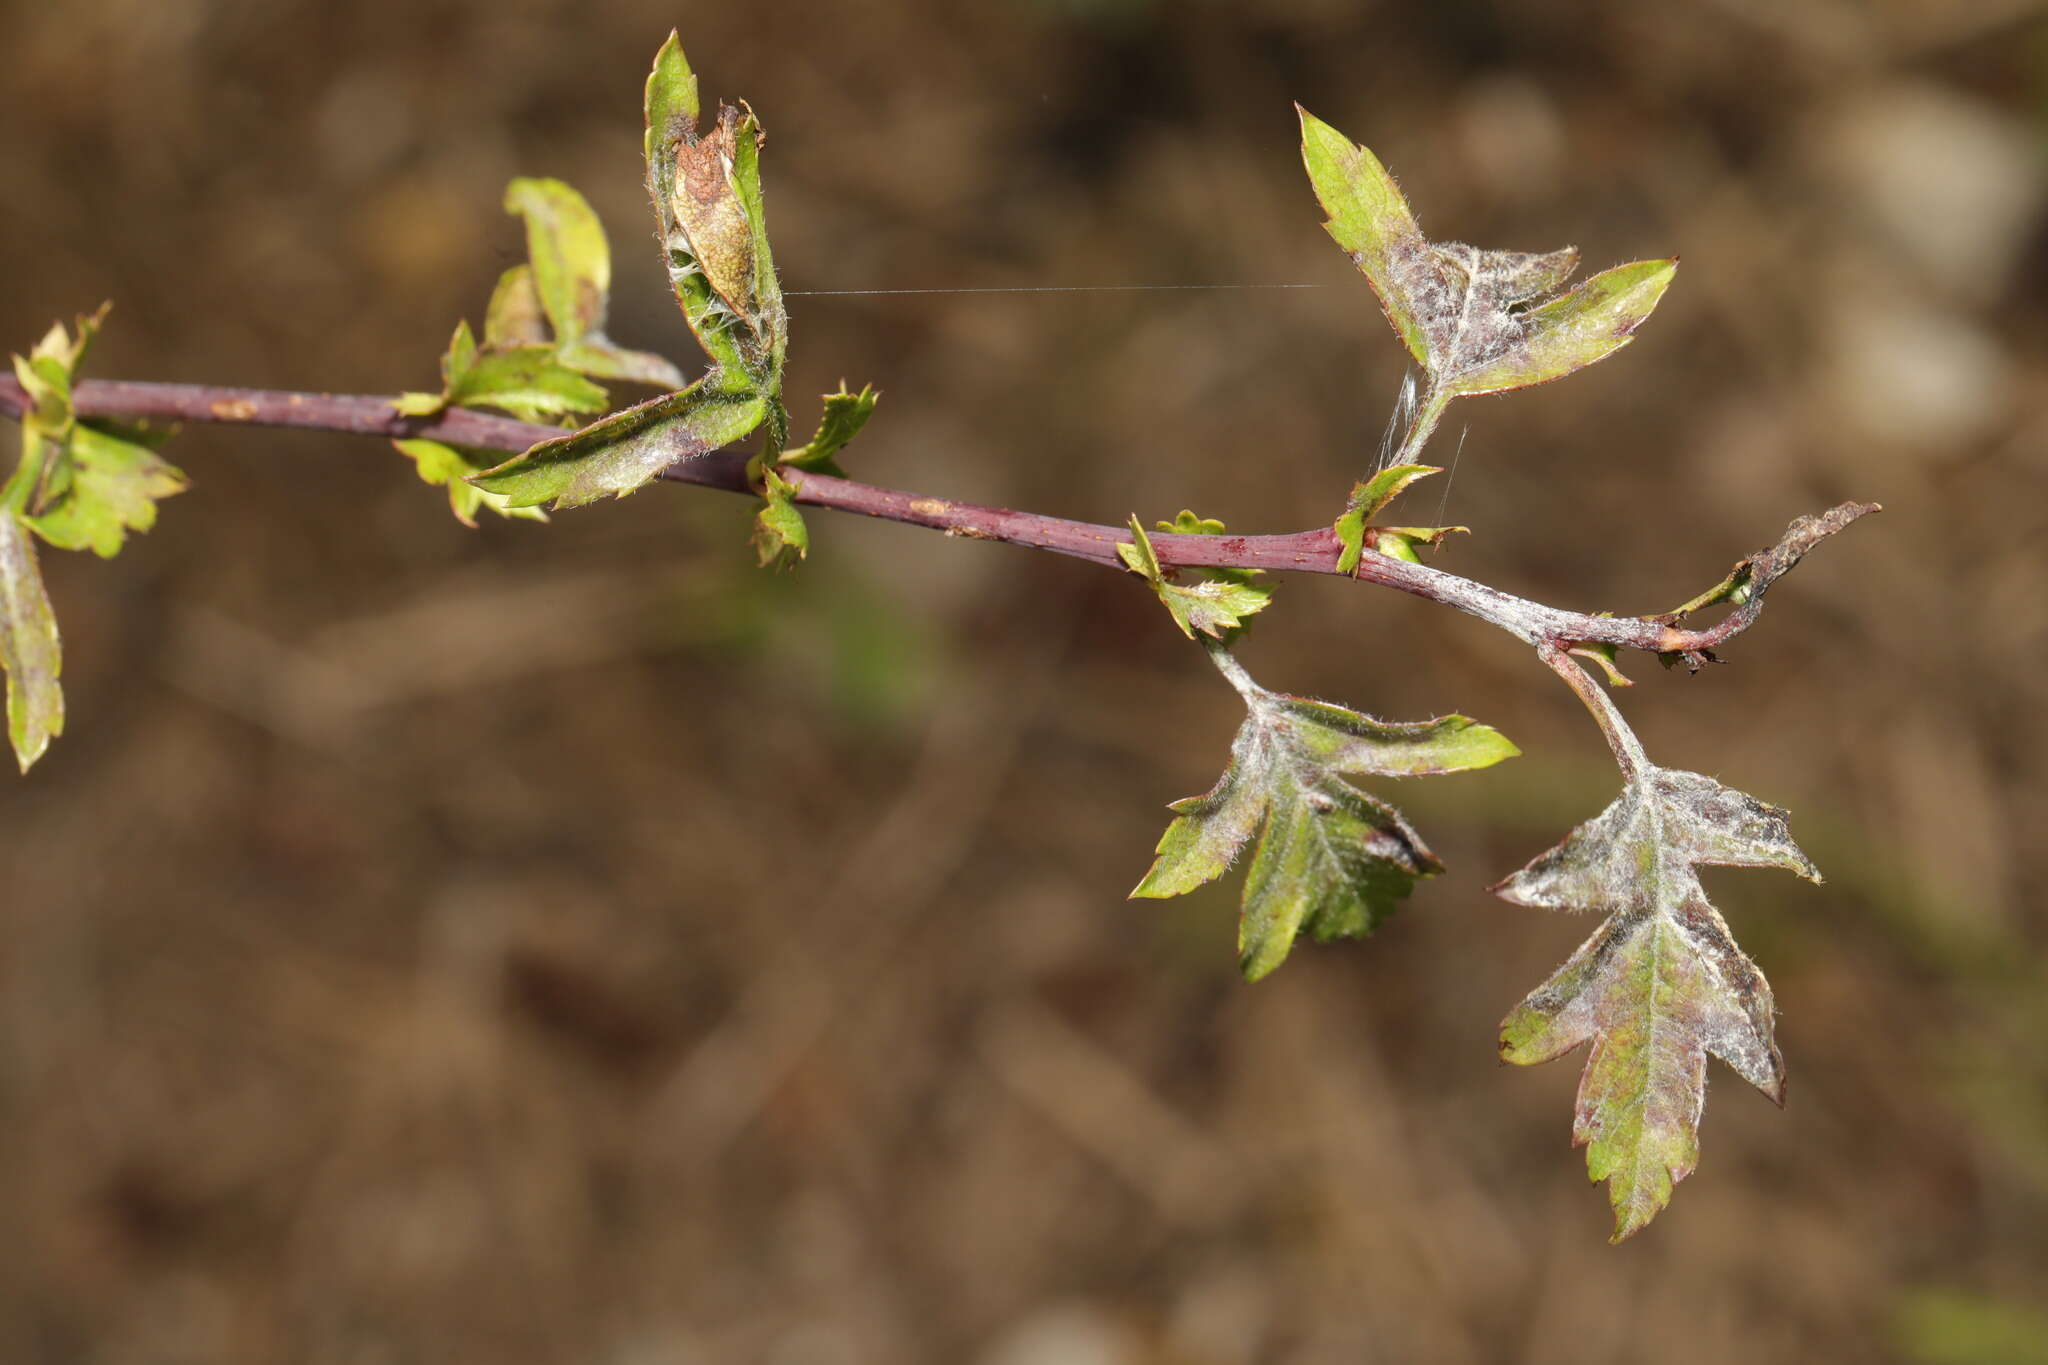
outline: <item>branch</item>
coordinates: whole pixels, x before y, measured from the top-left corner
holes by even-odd
[[[1819,515],[1797,519],[1776,545],[1739,562],[1724,581],[1676,611],[1653,617],[1616,617],[1570,612],[1524,599],[1453,574],[1368,551],[1352,576],[1464,611],[1538,647],[1596,643],[1678,656],[1695,668],[1757,619],[1766,589],[1817,544],[1879,506],[1847,502]],[[432,418],[401,417],[386,397],[86,379],[74,387],[73,406],[79,417],[135,421],[199,422],[324,430],[397,439],[428,438],[459,446],[516,453],[563,434],[562,429],[456,408]],[[1115,546],[1129,541],[1128,529],[953,501],[785,467],[777,472],[797,488],[798,503],[935,529],[952,536],[1009,543],[1063,554],[1122,569]],[[1335,574],[1342,544],[1330,527],[1262,537],[1155,534],[1151,540],[1162,566],[1215,567]],[[661,475],[667,481],[749,493],[744,453],[727,449],[677,464]],[[1676,623],[1690,612],[1726,600],[1739,604],[1731,614],[1710,628],[1685,630]],[[0,414],[17,418],[28,404],[16,380],[0,375]]]

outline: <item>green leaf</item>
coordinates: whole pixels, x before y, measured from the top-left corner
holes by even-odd
[[[1387,723],[1332,704],[1271,692],[1257,686],[1219,646],[1211,654],[1245,699],[1249,715],[1234,740],[1230,764],[1211,792],[1173,804],[1177,816],[1159,841],[1156,861],[1132,896],[1164,897],[1182,894],[1221,875],[1247,841],[1256,842],[1244,889],[1239,934],[1239,966],[1246,979],[1256,981],[1280,965],[1302,933],[1321,941],[1366,935],[1408,895],[1415,881],[1443,870],[1440,863],[1396,810],[1344,780],[1347,775],[1417,776],[1486,767],[1519,752],[1500,732],[1457,715],[1416,723]]]
[[[116,438],[87,425],[74,423],[59,472],[45,480],[39,512],[24,518],[48,543],[66,550],[90,549],[105,559],[118,553],[129,531],[147,532],[157,517],[156,500],[183,492],[189,484],[181,472],[146,447]]]
[[[539,507],[516,507],[503,495],[490,492],[466,481],[487,466],[487,459],[496,453],[470,452],[440,442],[426,439],[393,440],[394,447],[413,461],[419,477],[427,484],[446,487],[453,516],[462,524],[473,529],[478,525],[474,517],[479,510],[487,508],[503,517],[546,522],[548,518]]]
[[[604,328],[611,277],[609,246],[597,216],[580,193],[559,179],[520,177],[509,182],[504,196],[504,211],[522,218],[526,228],[532,283],[558,343],[565,345]]]
[[[693,133],[700,109],[697,83],[681,46],[678,32],[673,29],[658,51],[645,87],[644,104],[646,123],[644,153],[651,172],[655,173],[656,199],[665,201],[672,188],[662,176],[672,176],[672,163],[664,163],[660,153],[670,145]]]
[[[44,588],[31,535],[10,511],[0,511],[0,665],[6,670],[8,729],[12,745],[23,773],[45,752],[51,740],[63,732],[64,702],[59,679],[61,668],[61,646],[56,620]]]
[[[782,452],[780,464],[841,477],[845,476],[835,461],[837,452],[846,446],[863,428],[878,404],[879,394],[866,385],[858,394],[848,393],[842,379],[839,392],[823,396],[824,410],[817,432],[805,446]]]
[[[494,348],[547,344],[550,338],[546,317],[535,282],[533,267],[528,263],[507,268],[501,275],[488,305],[484,331],[484,343]]]
[[[1630,342],[1637,327],[1651,315],[1675,274],[1677,259],[1641,261],[1613,268],[1585,280],[1568,293],[1520,313],[1518,335],[1504,338],[1490,357],[1481,357],[1476,347],[1472,364],[1447,380],[1452,393],[1474,395],[1525,388],[1562,378],[1603,359]]]
[[[1348,574],[1355,572],[1365,550],[1366,528],[1366,515],[1361,509],[1351,509],[1342,514],[1332,528],[1340,543],[1340,552],[1336,567],[1339,573]]]
[[[1325,229],[1366,276],[1388,319],[1417,363],[1429,366],[1428,340],[1414,301],[1436,289],[1440,272],[1399,186],[1369,149],[1359,146],[1298,105],[1304,163],[1320,203],[1329,216]]]
[[[578,191],[556,179],[518,178],[509,183],[504,200],[506,211],[522,217],[527,228],[530,268],[523,280],[503,276],[492,302],[492,318],[486,325],[487,338],[497,335],[509,346],[519,333],[531,333],[533,323],[525,315],[524,289],[529,289],[551,326],[558,359],[565,366],[587,374],[678,389],[686,382],[674,365],[659,355],[619,347],[605,335],[611,268],[608,242],[596,214]]]
[[[605,390],[560,362],[550,346],[523,346],[502,350],[483,350],[451,380],[445,401],[460,406],[494,406],[526,420],[538,422],[568,415],[601,412],[610,402]]]
[[[1636,262],[1609,270],[1554,298],[1578,266],[1575,247],[1546,253],[1508,252],[1426,240],[1396,183],[1372,153],[1301,110],[1304,163],[1328,218],[1326,228],[1367,277],[1392,327],[1426,374],[1425,390],[1437,399],[1510,390],[1550,382],[1590,365],[1619,349],[1655,308],[1676,269],[1676,259]]]
[[[752,540],[761,568],[791,569],[807,556],[809,541],[807,525],[794,503],[795,486],[780,476],[773,467],[763,470],[764,504],[756,515]]]
[[[1354,486],[1346,511],[1332,527],[1342,546],[1337,566],[1340,573],[1354,573],[1365,549],[1410,562],[1420,562],[1416,550],[1418,544],[1434,545],[1451,532],[1469,530],[1464,527],[1375,527],[1368,521],[1413,483],[1443,471],[1438,467],[1419,465],[1398,465],[1381,470],[1371,478]]]
[[[1784,1067],[1773,1037],[1773,996],[1763,976],[1740,950],[1697,879],[1696,864],[1784,868],[1818,882],[1819,874],[1790,838],[1787,813],[1702,775],[1643,765],[1614,804],[1494,889],[1517,905],[1600,912],[1609,917],[1564,966],[1502,1021],[1501,1058],[1521,1066],[1547,1061],[1590,1041],[1592,1047],[1580,1082],[1574,1140],[1587,1148],[1591,1178],[1608,1181],[1618,1241],[1646,1227],[1696,1164],[1707,1055],[1718,1056],[1775,1102],[1783,1104]]]
[[[1123,563],[1150,583],[1178,626],[1191,640],[1201,633],[1217,639],[1225,638],[1243,625],[1244,620],[1270,603],[1271,590],[1252,585],[1240,575],[1221,576],[1190,586],[1168,580],[1150,540],[1135,515],[1129,522],[1134,541],[1116,546]]]
[[[107,311],[104,306],[95,315],[79,318],[75,340],[58,324],[45,335],[27,358],[13,357],[15,373],[32,401],[22,418],[22,456],[0,496],[9,513],[59,549],[91,549],[104,558],[117,554],[129,531],[147,531],[156,521],[155,501],[185,490],[185,476],[146,446],[74,420],[70,398],[76,370]]]
[[[1355,486],[1348,505],[1351,510],[1360,512],[1368,519],[1376,515],[1412,484],[1443,471],[1440,467],[1421,465],[1397,465],[1379,471],[1370,479]]]
[[[688,389],[661,396],[609,416],[566,436],[543,442],[470,479],[479,487],[506,497],[511,507],[532,506],[552,499],[556,508],[573,507],[603,497],[630,493],[676,462],[735,443],[763,424],[770,416],[769,405],[756,393],[722,393],[701,381]]]

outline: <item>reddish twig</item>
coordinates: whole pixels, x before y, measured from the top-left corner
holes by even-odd
[[[1595,643],[1678,656],[1695,665],[1756,620],[1765,590],[1816,544],[1878,506],[1850,503],[1795,522],[1778,544],[1739,563],[1727,582],[1744,588],[1742,604],[1716,625],[1696,630],[1679,629],[1676,617],[1617,617],[1570,612],[1538,603],[1429,567],[1367,551],[1352,577],[1431,600],[1480,618],[1539,648]],[[471,448],[516,452],[563,434],[561,429],[455,408],[433,418],[401,417],[387,397],[85,379],[73,389],[74,410],[80,417],[132,421],[200,422],[325,430],[398,439],[426,438]],[[1115,546],[1129,541],[1129,529],[959,502],[783,467],[800,503],[940,530],[949,535],[1021,545],[1122,568]],[[1332,529],[1322,527],[1289,534],[1250,536],[1154,535],[1151,542],[1166,567],[1220,567],[1337,574],[1341,544]],[[661,475],[669,481],[748,493],[744,453],[727,449],[678,464]],[[27,398],[13,378],[0,376],[0,414],[19,416]]]

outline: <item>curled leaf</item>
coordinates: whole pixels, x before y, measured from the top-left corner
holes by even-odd
[[[769,414],[767,402],[754,393],[724,393],[703,382],[611,415],[568,435],[541,443],[470,479],[478,487],[506,497],[510,506],[523,508],[552,500],[555,507],[564,508],[636,490],[675,462],[732,444],[762,425]]]

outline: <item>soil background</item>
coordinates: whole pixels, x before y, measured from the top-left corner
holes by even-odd
[[[511,175],[559,175],[587,193],[613,233],[613,336],[687,361],[693,350],[660,275],[638,168],[640,83],[661,37],[678,25],[708,98],[748,98],[766,123],[767,211],[787,289],[961,291],[1095,285],[1311,285],[1315,288],[794,296],[789,391],[799,431],[840,378],[885,391],[850,468],[891,486],[1102,521],[1196,509],[1249,533],[1321,524],[1376,453],[1404,360],[1361,279],[1319,228],[1290,100],[1378,150],[1435,236],[1532,251],[1576,242],[1588,267],[1675,253],[1685,265],[1635,346],[1564,384],[1454,406],[1406,518],[1470,525],[1437,564],[1564,607],[1639,613],[1682,602],[1800,515],[1855,497],[1888,509],[1814,553],[1718,666],[1695,678],[1634,658],[1622,703],[1654,755],[1785,805],[1826,886],[1771,872],[1710,872],[1709,890],[1776,988],[1791,1097],[1781,1113],[1715,1063],[1700,1168],[1650,1230],[1622,1247],[1568,1137],[1579,1057],[1524,1072],[1496,1063],[1494,1025],[1592,926],[1502,903],[1485,889],[1612,798],[1615,772],[1575,700],[1514,640],[1446,610],[1335,580],[1286,581],[1241,654],[1263,683],[1404,719],[1458,710],[1500,726],[1526,754],[1489,772],[1387,787],[1449,866],[1369,943],[1304,947],[1256,988],[1234,977],[1236,879],[1176,902],[1126,902],[1174,800],[1215,780],[1241,708],[1141,586],[1086,564],[819,513],[801,572],[753,568],[746,499],[685,488],[468,532],[388,445],[343,436],[192,428],[169,449],[195,482],[117,561],[44,553],[65,640],[70,729],[30,778],[0,783],[0,1358],[21,1362],[1157,1365],[2040,1360],[2048,1263],[2048,926],[2044,926],[2048,491],[2048,38],[2039,4],[1992,0],[1453,3],[870,0],[862,5],[71,0],[0,6],[0,338],[24,351],[53,319],[116,301],[89,375],[379,393],[430,386],[448,334],[524,249],[498,200]]]

